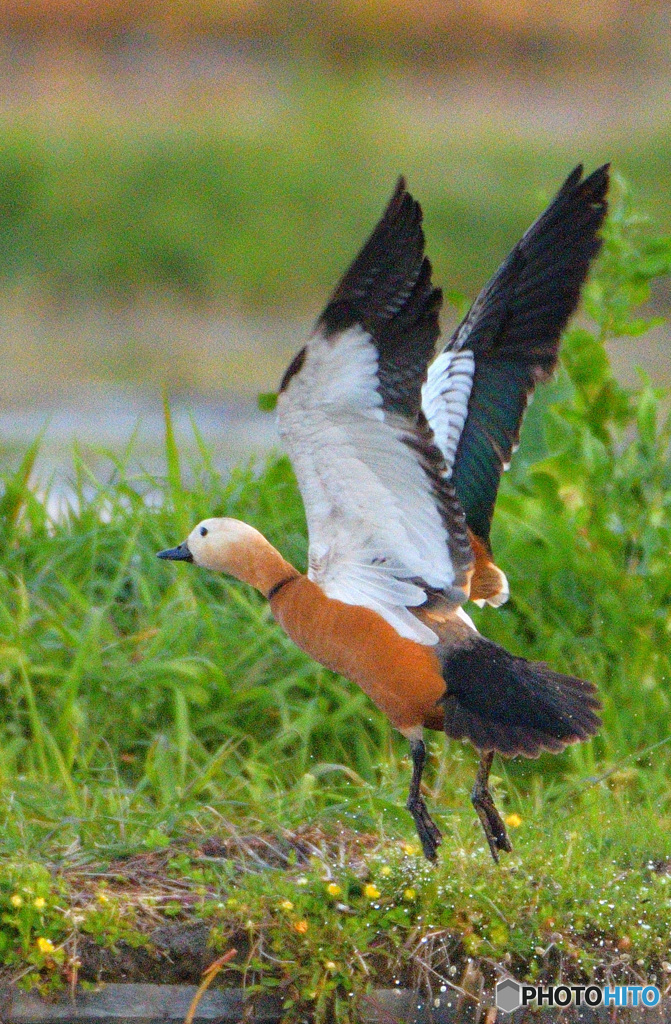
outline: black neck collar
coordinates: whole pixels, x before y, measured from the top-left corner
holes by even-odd
[[[267,596],[268,601],[271,601],[274,596],[287,584],[296,579],[299,578],[298,575],[291,575],[281,580],[272,586]]]

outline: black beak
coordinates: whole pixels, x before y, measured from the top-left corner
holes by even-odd
[[[174,548],[161,551],[157,553],[157,557],[163,559],[180,561],[193,562],[193,556],[186,541]]]

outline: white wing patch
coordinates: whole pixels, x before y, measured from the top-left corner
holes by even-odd
[[[451,476],[455,456],[468,412],[468,404],[472,387],[475,365],[473,352],[467,349],[443,351],[429,367],[427,379],[422,388],[422,407],[434,434],[435,442],[443,453],[448,470],[447,477]]]
[[[329,339],[317,332],[307,344],[303,365],[291,379],[278,401],[280,434],[292,461],[304,501],[309,531],[309,575],[329,597],[375,610],[403,636],[424,644],[436,644],[438,637],[408,610],[425,602],[425,590],[412,581],[416,579],[443,591],[454,584],[456,574],[449,555],[447,530],[433,494],[431,483],[412,448],[402,440],[413,436],[406,420],[385,413],[377,386],[378,355],[369,335],[360,327],[353,327]]]

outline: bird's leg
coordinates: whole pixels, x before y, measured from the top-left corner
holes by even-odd
[[[413,762],[413,772],[406,806],[413,817],[425,857],[431,861],[436,861],[437,849],[442,839],[442,835],[430,816],[420,791],[421,780],[426,758],[426,748],[422,739],[410,739],[410,745]]]
[[[478,815],[487,839],[492,856],[495,862],[499,861],[498,850],[510,852],[512,848],[504,823],[496,808],[490,791],[488,787],[488,781],[494,755],[493,751],[482,753],[474,785],[471,794],[472,803]]]

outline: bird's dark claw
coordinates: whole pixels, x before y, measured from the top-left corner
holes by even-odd
[[[424,855],[429,860],[433,862],[437,859],[437,849],[442,840],[442,834],[430,816],[424,800],[420,797],[415,802],[408,798],[407,807],[413,817]]]
[[[406,806],[412,815],[425,857],[432,862],[437,859],[437,849],[442,840],[442,834],[431,818],[421,793],[421,779],[426,757],[426,750],[424,742],[420,739],[412,739],[410,744],[413,761],[413,774]]]
[[[471,794],[471,800],[480,820],[487,839],[494,862],[499,863],[499,851],[512,852],[512,847],[503,821],[496,808],[490,791],[488,787],[488,779],[493,757],[493,752],[487,752],[482,755],[475,782]]]

